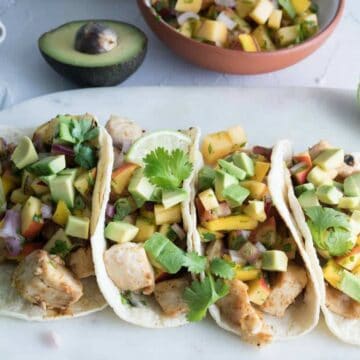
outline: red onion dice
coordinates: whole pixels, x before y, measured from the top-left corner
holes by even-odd
[[[46,204],[42,204],[41,208],[41,212],[43,219],[48,219],[52,217],[52,207],[50,205]]]

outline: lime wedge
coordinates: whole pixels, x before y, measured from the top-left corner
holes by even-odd
[[[143,160],[147,154],[160,147],[164,148],[169,151],[180,149],[187,153],[189,152],[189,145],[191,145],[192,141],[188,136],[179,132],[175,131],[170,131],[164,130],[150,133],[145,135],[136,141],[131,147],[128,152],[126,156],[126,161],[137,164],[141,166],[143,165]]]

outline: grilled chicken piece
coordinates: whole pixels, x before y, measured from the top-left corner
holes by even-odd
[[[239,280],[232,280],[230,283],[230,290],[228,295],[218,301],[217,304],[219,307],[222,315],[235,325],[239,326],[241,330],[243,338],[250,343],[256,344],[259,346],[271,342],[272,338],[272,333],[269,326],[265,322],[262,317],[251,304],[247,293],[248,287],[245,283]]]
[[[79,279],[86,278],[95,274],[94,267],[92,259],[92,253],[90,247],[80,247],[69,255],[68,263],[70,268],[73,272]]]
[[[112,115],[107,123],[105,127],[108,132],[112,138],[114,146],[120,150],[124,150],[124,146],[131,144],[143,135],[143,131],[138,125],[133,122],[129,120],[125,119]]]
[[[154,291],[155,281],[153,269],[147,257],[145,250],[141,244],[127,243],[114,245],[104,253],[104,260],[107,272],[109,276],[118,288],[123,291],[142,291],[145,295],[149,295]]]
[[[83,295],[83,288],[81,283],[65,266],[61,258],[55,255],[49,255],[45,250],[36,250],[21,261],[15,270],[13,276],[13,286],[17,289],[21,296],[30,302],[41,306],[45,309],[58,309],[65,310],[71,305],[77,302]]]
[[[327,284],[326,285],[326,306],[334,313],[349,319],[360,319],[360,303],[357,302],[349,297],[338,290]]]
[[[327,149],[332,148],[332,147],[329,142],[325,140],[321,140],[321,141],[313,146],[309,149],[309,153],[311,157],[311,159],[315,159],[322,151]]]
[[[299,265],[290,264],[286,272],[276,273],[271,285],[271,292],[265,303],[261,306],[261,310],[274,316],[280,317],[284,316],[286,309],[295,301],[297,297],[304,289],[308,281],[306,272],[303,267],[297,266]]]
[[[339,177],[344,179],[352,174],[360,172],[360,153],[353,153],[355,154],[351,154],[345,155],[345,160],[343,164],[338,168],[337,169],[338,175]]]
[[[169,316],[176,316],[183,313],[187,312],[188,308],[186,304],[183,299],[183,294],[185,289],[189,284],[189,279],[185,277],[181,278],[163,281],[156,284],[154,292],[155,298],[159,304],[165,314]]]

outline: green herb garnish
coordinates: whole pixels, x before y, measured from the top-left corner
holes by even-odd
[[[225,260],[221,258],[215,258],[211,261],[210,266],[210,271],[215,275],[221,278],[229,280],[233,279],[235,275],[235,264],[232,262]]]
[[[67,254],[71,251],[71,248],[67,242],[62,240],[56,240],[54,246],[49,250],[50,254],[57,255],[58,255],[63,258],[65,258]]]

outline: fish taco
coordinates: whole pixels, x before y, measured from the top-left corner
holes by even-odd
[[[84,315],[104,308],[106,303],[97,286],[92,258],[92,252],[89,241],[97,226],[105,192],[104,174],[111,165],[111,139],[104,129],[100,127],[94,117],[89,114],[78,116],[60,115],[35,130],[21,130],[5,127],[1,127],[0,150],[0,218],[0,315],[14,317],[26,320],[47,320]]]
[[[179,326],[186,323],[187,305],[182,296],[185,288],[190,284],[192,271],[202,259],[195,254],[187,252],[192,246],[192,224],[190,214],[190,206],[193,196],[193,179],[196,168],[198,153],[197,147],[199,132],[195,127],[185,131],[160,131],[146,133],[138,124],[112,115],[105,128],[112,137],[114,157],[113,169],[107,173],[109,193],[107,206],[100,215],[104,227],[99,227],[92,240],[95,269],[100,289],[108,303],[121,319],[140,326],[154,328]]]
[[[284,190],[284,181],[278,171],[274,170],[274,160],[271,149],[259,146],[246,148],[247,138],[241,126],[235,126],[227,130],[208,135],[204,138],[201,149],[205,164],[198,173],[195,188],[196,198],[192,213],[198,215],[193,219],[197,223],[193,244],[197,253],[207,257],[207,267],[201,278],[193,282],[190,289],[184,292],[190,308],[189,316],[192,321],[200,320],[205,314],[208,307],[212,316],[221,327],[238,335],[247,342],[261,346],[275,340],[289,339],[309,332],[317,325],[319,317],[319,296],[316,287],[316,279],[311,270],[310,260],[301,242],[301,237],[292,218],[288,214]]]
[[[277,146],[278,157],[288,166],[282,168],[284,178],[287,184],[287,190],[290,208],[304,239],[307,252],[313,263],[314,272],[317,276],[320,290],[322,311],[329,329],[339,338],[345,342],[360,345],[360,153],[348,154],[341,148],[334,146],[327,141],[322,140],[304,152],[293,154],[291,143],[287,141],[281,141]]]

